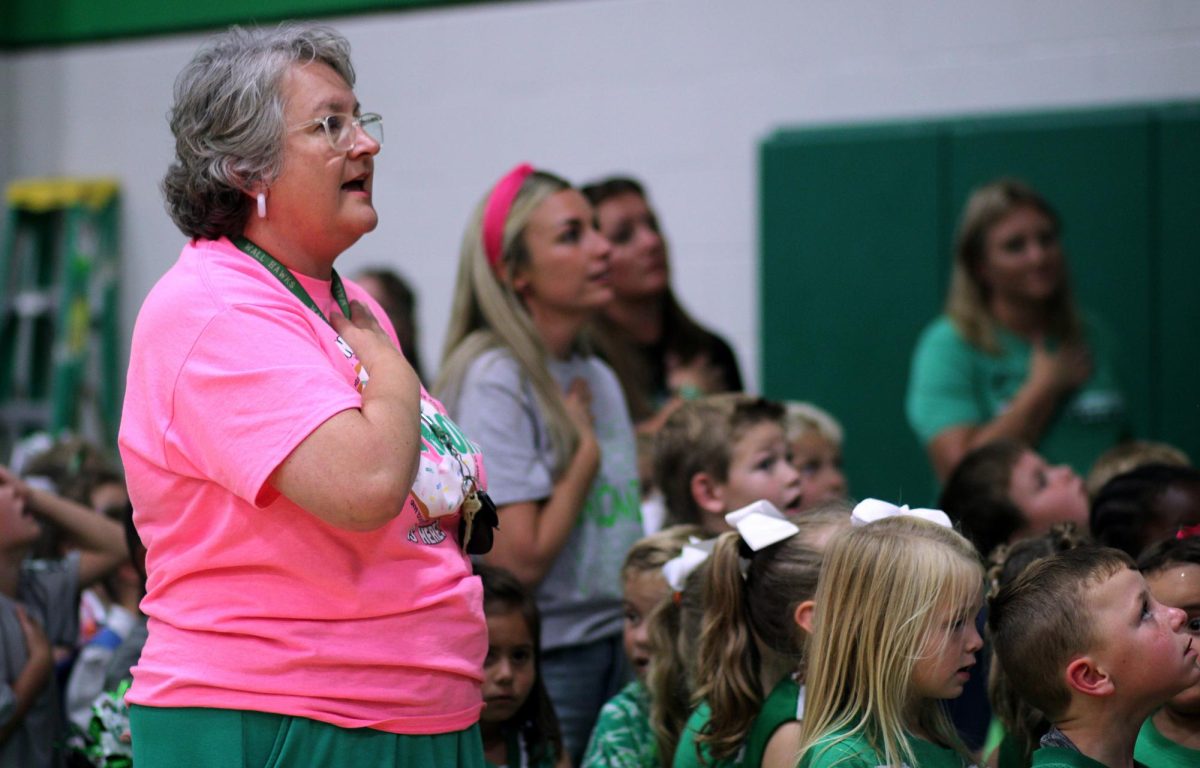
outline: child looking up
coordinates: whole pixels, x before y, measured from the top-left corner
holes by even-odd
[[[482,582],[484,606],[488,631],[488,650],[484,665],[484,682],[482,691],[485,704],[480,721],[486,764],[491,768],[562,768],[569,766],[554,709],[541,679],[539,665],[539,640],[540,620],[535,600],[517,578],[502,569],[475,563],[475,569]]]
[[[679,554],[685,544],[700,533],[698,526],[674,526],[638,540],[628,552],[622,571],[624,599],[624,649],[637,677],[603,706],[582,763],[583,768],[652,768],[659,765],[659,751],[654,732],[650,724],[650,699],[645,683],[652,656],[647,619],[660,603],[671,598],[672,591],[663,574],[663,567]]]
[[[1135,746],[1135,758],[1143,764],[1157,768],[1183,768],[1200,765],[1200,683],[1185,689],[1170,699],[1144,723]],[[1200,538],[1188,537],[1169,539],[1149,549],[1138,562],[1153,597],[1163,604],[1186,612],[1187,630],[1193,639],[1193,644],[1200,642]]]
[[[1112,478],[1100,489],[1092,503],[1091,516],[1092,533],[1097,543],[1120,549],[1137,559],[1150,546],[1183,532],[1188,536],[1200,526],[1200,471],[1190,467],[1164,464],[1147,464]]]
[[[1073,522],[1084,532],[1088,526],[1088,500],[1081,478],[1067,465],[1050,466],[1040,455],[1015,440],[1000,440],[972,450],[953,471],[942,492],[939,504],[986,559],[998,545],[1046,533],[1055,523]]]
[[[827,548],[817,591],[813,639],[809,651],[807,702],[801,737],[801,768],[874,768],[878,766],[932,768],[968,766],[972,761],[951,723],[942,702],[960,696],[983,643],[974,623],[982,604],[984,573],[972,544],[951,529],[948,518],[940,511],[899,509],[870,498],[854,508],[855,527],[835,536]]]
[[[1015,693],[1001,666],[993,659],[989,666],[988,695],[993,715],[992,731],[984,751],[988,764],[1004,768],[1015,768],[1028,766],[1033,752],[1050,725],[1041,712]],[[1055,526],[1047,534],[996,547],[989,559],[988,576],[992,595],[1010,583],[1034,562],[1060,552],[1090,544],[1086,536],[1079,533],[1073,523],[1062,523]],[[994,657],[994,649],[989,649],[990,654]]]
[[[92,584],[118,566],[129,555],[121,526],[84,506],[26,484],[6,468],[0,466],[0,766],[50,765],[62,723],[56,685],[52,684],[52,645],[73,645],[78,635],[78,599],[80,587]],[[28,554],[41,535],[41,519],[56,525],[78,542],[78,550],[64,558],[52,560],[29,560]]]
[[[655,479],[664,496],[667,524],[698,524],[711,537],[729,530],[724,515],[763,498],[787,514],[799,511],[801,500],[800,475],[792,465],[783,426],[784,407],[775,402],[743,394],[720,394],[685,402],[667,420],[657,437],[655,453]]]
[[[830,536],[850,523],[849,510],[842,506],[813,511],[789,521],[770,505],[760,502],[726,516],[738,531],[721,535],[708,562],[705,589],[706,607],[699,645],[695,699],[702,702],[689,720],[673,760],[676,768],[695,766],[794,767],[799,744],[799,724],[804,708],[804,661],[823,549]]]
[[[1145,719],[1172,697],[1200,681],[1193,638],[1185,630],[1185,612],[1157,603],[1128,554],[1109,548],[1084,546],[1032,563],[1015,581],[999,590],[990,603],[989,624],[999,662],[1017,694],[1042,711],[1052,725],[1032,757],[1033,767],[1126,768],[1133,764],[1134,744]]]

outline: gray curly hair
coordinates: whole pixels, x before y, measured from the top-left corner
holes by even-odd
[[[258,183],[272,183],[282,167],[285,101],[279,86],[291,66],[319,61],[328,65],[352,87],[355,81],[348,40],[328,27],[284,24],[272,29],[231,28],[202,47],[176,79],[169,125],[176,140],[175,160],[169,167],[162,184],[168,211],[181,232],[190,237],[214,238],[241,235],[249,210],[246,189]]]

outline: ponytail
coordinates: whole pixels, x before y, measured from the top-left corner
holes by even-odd
[[[744,546],[738,532],[729,532],[720,537],[709,560],[708,574],[705,583],[705,612],[698,650],[698,669],[702,670],[694,696],[694,702],[706,701],[711,711],[710,720],[696,739],[696,746],[707,745],[714,761],[724,759],[736,753],[763,705],[763,693],[758,678],[760,655],[751,631],[745,592],[746,582],[742,575],[740,559],[753,555]]]
[[[694,648],[703,608],[701,597],[703,580],[709,564],[705,560],[688,576],[683,590],[658,604],[647,617],[651,657],[646,679],[651,704],[650,724],[655,736],[661,764],[670,765],[690,713],[693,686],[696,669]]]
[[[697,746],[706,745],[714,761],[734,755],[745,740],[769,692],[763,688],[776,682],[761,677],[790,673],[802,673],[807,642],[805,633],[796,625],[795,616],[798,605],[814,597],[823,556],[824,542],[833,530],[850,526],[849,506],[842,501],[825,504],[792,521],[796,528],[795,534],[753,552],[737,532],[720,536],[709,562],[705,585],[705,616],[699,644],[696,701],[706,701],[712,713],[708,723],[697,739]]]

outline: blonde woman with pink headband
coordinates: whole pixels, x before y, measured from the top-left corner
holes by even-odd
[[[582,334],[592,316],[613,298],[608,279],[609,242],[595,229],[592,208],[582,194],[557,176],[521,164],[498,181],[476,208],[465,231],[442,373],[436,389],[452,415],[481,447],[488,461],[489,492],[499,509],[500,526],[487,562],[508,569],[535,591],[542,618],[542,676],[559,715],[568,752],[577,764],[600,707],[629,677],[622,649],[621,565],[627,550],[641,535],[634,432],[618,381],[607,365],[589,352]]]

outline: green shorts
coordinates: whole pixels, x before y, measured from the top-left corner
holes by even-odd
[[[249,711],[202,708],[167,708],[130,705],[130,717],[135,767],[142,768],[299,768],[338,766],[381,768],[416,766],[435,768],[485,768],[479,725],[456,732],[434,735],[401,735],[367,728],[349,729],[301,717]]]

